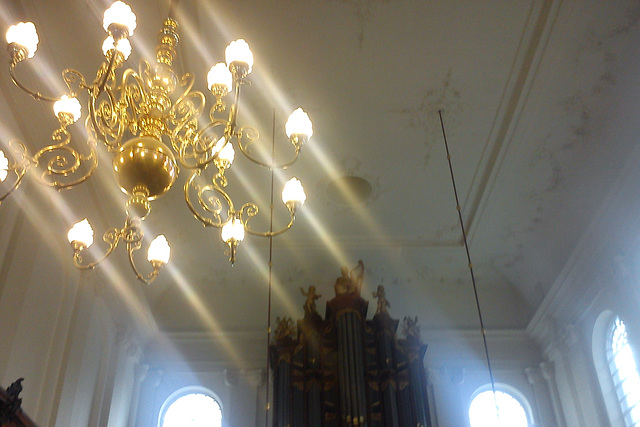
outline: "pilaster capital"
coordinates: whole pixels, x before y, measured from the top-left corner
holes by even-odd
[[[430,384],[442,384],[446,382],[453,384],[460,384],[464,381],[465,373],[464,368],[458,367],[441,367],[439,368],[428,368],[426,371],[427,382]]]
[[[125,323],[117,323],[116,326],[116,332],[115,341],[116,345],[124,350],[128,356],[137,360],[140,360],[142,356],[142,350],[131,327]]]
[[[553,363],[549,362],[541,362],[539,365],[540,369],[540,373],[543,379],[548,382],[554,379],[555,373]]]
[[[136,363],[134,367],[134,376],[135,382],[140,383],[144,382],[148,377],[150,372],[150,367],[148,364],[142,363]]]
[[[255,369],[253,370],[241,370],[241,373],[253,387],[260,387],[264,384],[265,378],[265,371],[262,369]]]
[[[565,325],[559,329],[559,334],[558,336],[561,344],[567,348],[571,348],[577,344],[579,339],[576,331],[576,327],[573,325]]]
[[[154,388],[158,388],[162,382],[163,377],[165,372],[160,369],[149,369],[148,373],[146,378]]]
[[[238,383],[238,372],[237,370],[229,369],[224,369],[224,372],[223,370],[225,385],[228,387],[232,387],[237,385]]]
[[[525,374],[530,385],[534,385],[537,384],[540,376],[540,368],[538,367],[528,367],[526,368],[525,369]]]

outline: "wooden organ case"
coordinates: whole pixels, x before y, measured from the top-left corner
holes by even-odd
[[[273,427],[336,427],[357,426],[380,427],[431,427],[423,362],[426,346],[421,341],[416,318],[405,317],[402,326],[403,339],[396,336],[399,321],[391,318],[387,310],[389,306],[382,285],[372,294],[377,300],[377,308],[372,320],[366,320],[368,302],[359,296],[364,268],[361,262],[356,268],[350,271],[344,267],[335,285],[335,297],[327,302],[324,320],[316,311],[315,300],[319,298],[313,285],[303,292],[306,297],[304,318],[295,325],[291,318],[278,319],[275,342],[269,347],[274,377],[273,408]]]

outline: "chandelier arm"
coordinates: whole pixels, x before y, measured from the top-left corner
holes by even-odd
[[[53,103],[59,100],[59,98],[55,98],[48,96],[43,95],[40,92],[32,90],[22,83],[20,81],[15,73],[15,65],[12,61],[10,64],[9,70],[11,78],[14,84],[22,90],[27,93],[36,100],[48,102]]]
[[[74,98],[79,91],[74,90],[72,87],[75,83],[78,87],[78,89],[90,91],[91,86],[87,84],[85,79],[83,75],[78,71],[70,68],[63,70],[62,75],[63,79],[66,85],[69,90],[69,96]]]
[[[115,70],[119,64],[123,62],[117,60],[118,58],[123,59],[122,54],[118,52],[115,48],[108,60],[107,65],[105,70],[104,63],[100,68],[96,77],[96,80],[93,85],[93,91],[95,91],[92,96],[98,97],[103,90],[106,86],[108,81],[115,78]]]
[[[172,121],[175,125],[171,131],[171,142],[175,151],[179,153],[180,160],[183,164],[187,161],[182,159],[183,155],[186,155],[186,150],[189,145],[194,146],[194,150],[198,148],[194,145],[198,142],[197,122],[198,118],[201,114],[206,101],[204,95],[200,92],[196,91],[182,96],[173,106],[171,112],[171,117],[175,117]]]
[[[291,213],[291,217],[289,223],[281,229],[274,231],[258,232],[246,227],[245,226],[245,231],[250,234],[255,236],[266,237],[274,237],[282,234],[287,231],[292,227],[295,220],[295,215]]]
[[[114,88],[109,87],[105,87],[102,93],[106,94],[108,100],[103,100],[96,110],[96,103],[99,97],[91,94],[89,105],[89,117],[95,138],[104,144],[110,152],[116,151],[121,144],[125,132],[135,121],[135,117],[129,117],[127,111],[129,107],[132,111],[132,115],[137,115],[139,110],[136,106],[136,98],[141,98],[145,101],[143,86],[143,82],[137,73],[131,69],[126,69],[122,76],[122,81],[121,85]],[[134,135],[137,129],[130,129]],[[118,96],[119,91],[119,100],[115,100]]]
[[[123,230],[112,228],[104,232],[103,239],[109,246],[105,254],[94,262],[86,264],[83,264],[82,253],[86,248],[82,246],[74,247],[74,252],[73,259],[75,267],[85,270],[92,269],[107,258],[117,246],[122,236]]]
[[[176,150],[178,154],[178,160],[181,165],[187,169],[193,170],[197,169],[204,170],[213,162],[218,159],[218,153],[221,147],[216,147],[219,138],[214,132],[210,137],[208,133],[217,126],[224,126],[226,122],[219,120],[209,123],[199,130],[197,130],[197,120],[193,128],[193,138],[187,138],[182,141]],[[228,142],[225,138],[225,142],[222,146],[222,149]],[[215,153],[209,154],[215,151]]]
[[[209,123],[199,130],[193,142],[193,150],[195,157],[205,156],[205,160],[198,162],[197,167],[204,167],[213,161],[218,158],[218,154],[230,141],[227,135],[228,124],[223,120],[213,118]],[[216,147],[216,146],[220,139],[219,134],[212,133],[212,137],[207,136],[207,133],[213,129],[224,125],[225,129],[222,135],[224,142],[220,147]],[[213,151],[216,151],[210,156],[206,156]]]
[[[61,123],[60,127],[52,133],[52,139],[60,142],[47,146],[40,150],[33,156],[32,162],[37,168],[43,158],[47,155],[51,156],[47,163],[46,169],[41,174],[37,175],[38,179],[42,184],[53,187],[60,190],[73,188],[83,182],[91,176],[97,167],[97,153],[94,144],[89,143],[90,151],[89,155],[84,155],[68,145],[71,141],[71,135],[67,130],[65,124]],[[60,181],[55,177],[67,177],[76,173],[80,169],[81,165],[89,160],[89,168],[77,178],[69,181]]]
[[[121,114],[119,128],[119,132],[124,133],[125,128],[129,128],[130,133],[136,134],[140,131],[137,122],[138,115],[142,114],[142,109],[139,105],[147,105],[149,100],[147,94],[144,89],[144,81],[140,74],[136,73],[133,69],[129,68],[123,72],[122,78],[122,82],[120,86],[120,100],[118,103],[122,107],[118,110]],[[128,108],[131,111],[129,116]],[[120,134],[120,139],[123,137]]]
[[[228,140],[234,135],[237,124],[238,107],[240,94],[240,88],[244,81],[234,74],[234,100],[229,110],[229,114],[227,122],[227,127],[225,130],[225,136]]]
[[[282,170],[286,169],[297,161],[301,150],[295,150],[295,156],[290,160],[286,162],[278,164],[270,163],[265,163],[259,160],[251,155],[246,148],[242,143],[242,138],[237,138],[237,145],[242,154],[249,160],[258,165],[264,167],[268,169],[275,169]]]
[[[226,122],[215,117],[214,112],[218,104],[211,109],[210,116],[210,123],[198,132],[194,139],[193,149],[196,165],[190,165],[186,164],[186,151],[187,145],[183,144],[179,150],[181,163],[190,169],[197,168],[203,168],[218,159],[219,152],[234,138],[238,139],[236,134],[238,107],[240,92],[240,86],[246,83],[235,75],[234,80],[234,100],[229,109],[229,113]],[[221,147],[215,147],[219,140],[218,138],[212,138],[205,145],[197,144],[199,142],[207,139],[203,137],[208,130],[222,123],[226,123],[223,134],[225,141]],[[224,108],[219,110],[223,112]]]
[[[247,203],[242,206],[239,212],[245,231],[251,235],[263,237],[273,237],[282,234],[291,228],[295,220],[295,213],[293,209],[289,209],[290,215],[289,223],[279,230],[273,231],[271,224],[270,226],[270,230],[262,232],[253,230],[250,228],[249,221],[258,214],[259,210],[255,204],[251,203]]]
[[[135,274],[137,279],[147,284],[152,283],[158,275],[163,263],[159,262],[152,262],[153,270],[147,276],[140,272],[136,265],[134,258],[134,252],[141,248],[141,241],[137,241],[135,242],[127,242],[127,249],[129,261],[132,268]]]
[[[91,125],[92,132],[94,137],[107,146],[110,151],[112,146],[109,142],[106,134],[98,124],[98,121],[96,117],[95,103],[98,98],[92,95],[90,96],[89,109],[89,118]]]
[[[134,252],[138,251],[141,247],[144,236],[144,233],[140,226],[141,219],[127,217],[124,227],[121,232],[122,238],[126,243],[127,252],[130,264],[135,274],[137,279],[147,284],[151,282],[156,278],[163,263],[157,262],[152,263],[154,268],[152,272],[145,276],[137,267],[134,258]]]
[[[226,223],[222,221],[220,213],[222,210],[222,204],[220,197],[204,198],[202,195],[207,192],[213,192],[219,194],[227,205],[229,212],[234,212],[234,207],[233,202],[228,194],[224,191],[223,187],[227,185],[224,176],[220,177],[218,173],[212,181],[212,184],[202,187],[196,184],[194,180],[201,175],[202,169],[195,169],[185,183],[184,188],[184,194],[186,203],[189,209],[196,218],[204,225],[220,228]],[[202,209],[197,209],[191,200],[190,187],[197,191],[197,201]],[[210,212],[213,219],[203,216],[202,211]]]
[[[175,104],[177,104],[184,100],[187,97],[193,93],[200,93],[204,99],[204,95],[199,91],[191,92],[191,88],[192,89],[195,82],[195,76],[191,73],[187,73],[182,76],[181,81],[181,85],[184,89],[180,97],[176,100]]]

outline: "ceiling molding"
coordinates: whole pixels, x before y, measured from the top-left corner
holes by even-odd
[[[512,145],[514,132],[517,127],[536,77],[537,71],[543,58],[563,0],[542,0],[532,3],[528,24],[523,32],[518,55],[514,60],[509,79],[502,98],[502,103],[496,114],[482,159],[478,165],[484,165],[482,172],[478,169],[475,175],[467,199],[462,203],[469,232],[469,241],[473,240],[487,205],[493,193],[494,186],[501,171],[505,157]]]

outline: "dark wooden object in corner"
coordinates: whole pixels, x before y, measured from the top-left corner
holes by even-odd
[[[23,378],[20,378],[9,386],[6,390],[0,387],[0,426],[5,427],[18,427],[22,426],[31,427],[37,427],[35,423],[22,411],[21,407],[22,399],[18,396],[22,390],[22,384]]]
[[[382,286],[372,295],[378,299],[376,313],[372,320],[366,320],[368,302],[360,297],[361,278],[344,269],[334,288],[337,295],[327,303],[324,320],[315,310],[315,301],[318,297],[313,286],[302,292],[307,298],[304,318],[295,324],[290,318],[279,319],[275,342],[269,347],[274,377],[273,410],[273,427],[431,427],[423,361],[427,346],[422,344],[416,319],[405,318],[402,327],[405,338],[399,339],[396,334],[399,321],[391,318],[387,311],[388,303]]]

